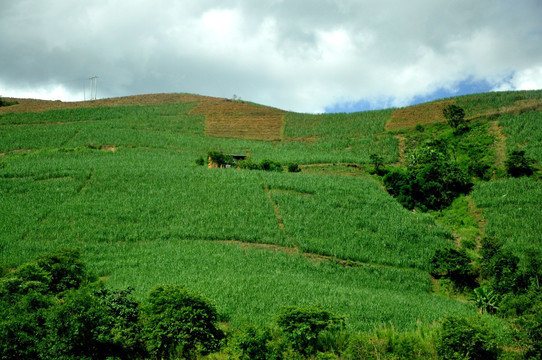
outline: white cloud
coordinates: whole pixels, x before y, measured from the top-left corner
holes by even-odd
[[[497,91],[518,90],[529,90],[542,89],[542,66],[538,67],[522,70],[515,73],[510,79],[503,82],[493,89]]]
[[[497,88],[541,88],[542,48],[542,6],[536,1],[514,2],[510,0],[449,1],[415,0],[407,2],[398,0],[369,0],[361,2],[352,0],[240,1],[201,0],[197,2],[157,0],[76,2],[60,0],[48,4],[37,0],[21,0],[4,4],[0,17],[0,33],[11,35],[0,38],[3,54],[0,58],[0,92],[13,94],[16,90],[30,87],[43,96],[60,95],[78,97],[87,78],[95,73],[100,77],[98,96],[121,96],[140,93],[179,91],[226,97],[236,94],[245,99],[290,110],[318,112],[335,103],[363,101],[391,106],[404,106],[417,97],[426,96],[440,89],[454,90],[458,84],[467,79],[487,82]]]

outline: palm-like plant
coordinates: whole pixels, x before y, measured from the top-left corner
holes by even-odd
[[[472,298],[476,305],[479,309],[480,313],[494,313],[498,310],[497,301],[498,299],[496,294],[492,290],[488,290],[487,286],[484,286],[474,289],[474,294]]]

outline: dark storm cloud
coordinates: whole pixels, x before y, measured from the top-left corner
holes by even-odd
[[[99,98],[156,92],[188,92],[227,97],[235,94],[245,99],[296,111],[322,111],[333,104],[362,102],[378,106],[400,106],[445,89],[451,94],[467,82],[482,83],[493,89],[542,88],[542,25],[542,7],[537,0],[515,1],[502,0],[410,1],[307,1],[253,0],[225,1],[114,1],[96,0],[91,2],[19,0],[5,3],[0,11],[0,49],[0,94],[7,96],[27,96],[80,101],[89,76],[99,75]]]

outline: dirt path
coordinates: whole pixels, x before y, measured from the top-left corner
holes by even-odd
[[[298,248],[273,244],[253,243],[245,242],[237,240],[218,240],[218,242],[231,245],[239,246],[245,250],[250,248],[253,249],[257,249],[267,251],[279,251],[289,255],[300,255],[316,263],[321,262],[332,262],[345,267],[366,267],[398,270],[402,271],[425,272],[421,270],[412,268],[404,268],[372,263],[368,263],[356,261],[340,259],[332,256],[322,255],[313,253],[303,252]]]
[[[490,134],[495,136],[494,148],[495,146],[496,157],[495,166],[498,168],[504,168],[506,157],[506,138],[502,132],[503,127],[498,125],[498,121],[490,121],[490,125],[489,130]]]

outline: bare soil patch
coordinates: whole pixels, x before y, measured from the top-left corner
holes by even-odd
[[[386,130],[394,130],[408,128],[412,128],[419,124],[421,125],[445,121],[443,114],[443,109],[449,105],[455,103],[455,100],[445,100],[422,104],[404,108],[401,108],[394,111],[386,124]]]
[[[256,140],[275,141],[280,141],[282,137],[282,133],[284,118],[284,111],[277,109],[253,104],[240,101],[234,101],[226,99],[206,99],[199,102],[197,106],[190,111],[190,114],[200,114],[206,116],[205,127],[205,132],[206,136],[241,138]]]
[[[506,158],[506,138],[502,132],[503,127],[499,125],[497,121],[491,121],[490,123],[489,132],[495,136],[495,140],[494,147],[495,147],[496,159],[495,164],[497,168],[503,168]]]

